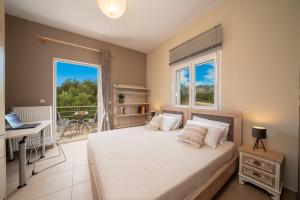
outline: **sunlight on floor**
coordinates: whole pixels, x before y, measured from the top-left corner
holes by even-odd
[[[41,172],[34,176],[31,175],[32,166],[27,167],[28,185],[21,189],[17,189],[18,183],[18,158],[11,162],[7,163],[7,186],[8,198],[11,200],[80,200],[92,200],[92,195],[89,177],[87,158],[87,140],[79,141],[65,144],[61,144],[68,159],[63,163],[54,167]],[[36,167],[38,171],[63,159],[62,155],[61,157],[51,159],[40,162],[38,162]],[[56,155],[58,153],[57,148],[47,149],[46,156]]]

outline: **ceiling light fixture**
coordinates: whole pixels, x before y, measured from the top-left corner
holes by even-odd
[[[97,0],[98,5],[101,11],[108,17],[114,19],[120,18],[125,12],[126,8],[126,0]]]

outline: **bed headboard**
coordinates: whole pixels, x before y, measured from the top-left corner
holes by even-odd
[[[184,126],[187,120],[192,120],[193,116],[198,116],[207,119],[229,123],[230,125],[228,136],[228,140],[234,142],[237,146],[241,146],[241,142],[242,138],[241,133],[242,124],[241,126],[242,120],[242,114],[239,112],[233,112],[221,110],[207,110],[199,109],[183,108],[167,105],[165,106],[161,106],[161,112],[164,113],[171,113],[182,114],[183,116],[183,126]]]
[[[179,108],[172,106],[161,106],[161,113],[166,113],[181,114],[183,117],[183,122],[181,126],[182,128],[185,125],[188,118],[188,110],[185,108]]]
[[[188,119],[192,119],[194,115],[195,116],[198,116],[203,118],[222,122],[229,123],[230,125],[229,131],[228,134],[228,140],[234,142],[237,146],[241,146],[241,126],[242,116],[240,112],[232,112],[220,110],[208,110],[192,109],[188,109]]]

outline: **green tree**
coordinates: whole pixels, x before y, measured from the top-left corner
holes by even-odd
[[[96,81],[89,80],[85,80],[81,82],[77,80],[73,79],[68,79],[63,82],[61,86],[57,87],[57,106],[97,106],[97,85]]]

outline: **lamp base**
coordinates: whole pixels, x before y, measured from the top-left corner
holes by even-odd
[[[261,142],[263,148],[266,153],[266,150],[263,142],[262,139],[257,138],[255,143],[253,147],[253,151],[254,150],[257,148],[259,148],[258,144],[259,146],[259,142]]]

